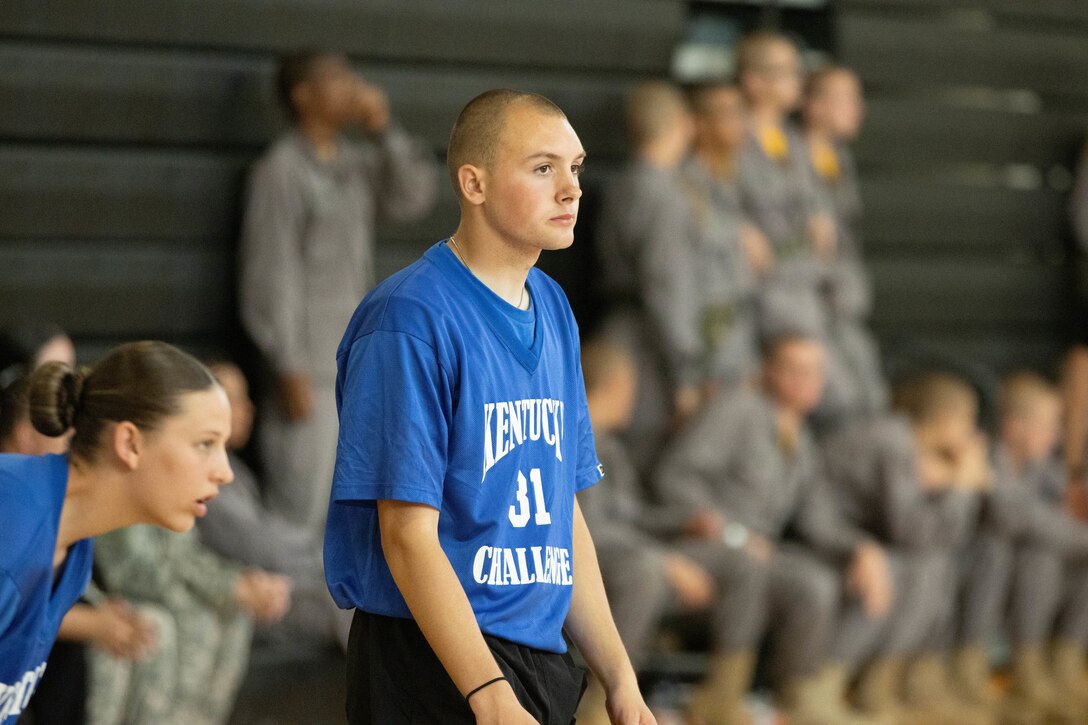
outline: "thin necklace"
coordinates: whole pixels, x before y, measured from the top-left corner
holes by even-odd
[[[472,270],[463,256],[460,251],[459,244],[451,234],[449,240],[451,243],[454,251],[459,260],[473,276],[479,279]],[[522,310],[527,308],[525,306],[526,289],[525,285],[523,285],[517,308]]]

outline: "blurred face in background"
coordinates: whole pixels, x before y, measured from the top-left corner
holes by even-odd
[[[947,456],[956,456],[977,440],[978,430],[978,412],[977,405],[960,402],[950,403],[946,409],[936,414],[922,424],[918,433],[919,440],[923,442],[923,447]]]
[[[359,96],[362,88],[368,87],[360,76],[351,68],[346,57],[334,55],[321,57],[313,62],[306,79],[294,87],[291,97],[300,118],[315,118],[334,126],[345,127],[353,122],[358,112]]]
[[[822,397],[825,383],[825,353],[822,345],[814,340],[799,338],[780,343],[765,360],[763,366],[764,385],[767,392],[779,406],[799,415],[806,415],[817,407]]]
[[[218,380],[229,401],[231,410],[231,433],[227,443],[227,448],[231,450],[238,450],[245,447],[251,436],[255,412],[253,403],[249,394],[248,382],[239,368],[232,364],[217,364],[210,368]]]
[[[800,55],[793,44],[784,40],[769,41],[761,51],[759,60],[743,74],[742,83],[751,103],[766,108],[771,108],[781,113],[790,113],[798,107],[802,97],[804,71]]]
[[[73,342],[67,335],[61,334],[50,339],[39,348],[33,363],[36,368],[48,362],[57,361],[65,363],[71,367],[75,367],[76,353]]]
[[[805,110],[806,123],[828,133],[834,139],[848,141],[853,140],[858,134],[865,117],[865,109],[861,84],[855,73],[845,69],[839,69],[830,72],[819,81],[806,103]]]
[[[1060,398],[1056,395],[1044,395],[1040,394],[1023,410],[1018,413],[1006,415],[1002,420],[1001,429],[1002,442],[1013,454],[1025,461],[1035,461],[1043,459],[1052,454],[1060,439],[1061,429],[1062,408]]]
[[[696,137],[698,145],[713,148],[720,151],[732,151],[737,149],[744,143],[746,132],[746,114],[744,102],[739,87],[723,85],[701,91],[698,100],[698,111],[696,117]]]

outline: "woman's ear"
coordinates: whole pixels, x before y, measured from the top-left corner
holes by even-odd
[[[112,448],[114,455],[121,464],[129,470],[134,470],[138,468],[140,457],[143,451],[143,437],[139,429],[132,423],[128,421],[123,421],[115,424],[112,436]]]
[[[469,164],[464,164],[458,169],[457,178],[461,197],[470,204],[475,205],[483,204],[485,198],[485,189],[486,173],[482,168]]]

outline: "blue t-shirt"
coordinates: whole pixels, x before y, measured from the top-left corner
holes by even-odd
[[[401,500],[426,504],[439,510],[438,538],[468,597],[483,632],[543,650],[565,652],[561,630],[570,605],[573,580],[572,521],[575,492],[600,480],[580,365],[578,330],[565,296],[556,283],[534,267],[527,278],[533,320],[531,344],[525,345],[509,312],[513,309],[472,275],[443,242],[429,249],[422,259],[386,280],[365,298],[353,316],[337,354],[337,401],[340,414],[340,436],[324,547],[327,584],[339,606],[408,619],[411,615],[393,580],[381,549],[376,500]]]
[[[92,540],[84,539],[71,546],[61,568],[54,573],[53,561],[60,517],[68,482],[68,465],[65,456],[27,456],[0,453],[0,725],[14,723],[26,706],[44,671],[47,659],[64,615],[78,599],[89,582],[92,565]]]

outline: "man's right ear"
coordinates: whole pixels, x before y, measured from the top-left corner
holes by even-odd
[[[464,164],[457,170],[457,179],[461,197],[467,202],[474,205],[481,205],[485,199],[486,173],[482,168],[468,164]]]

